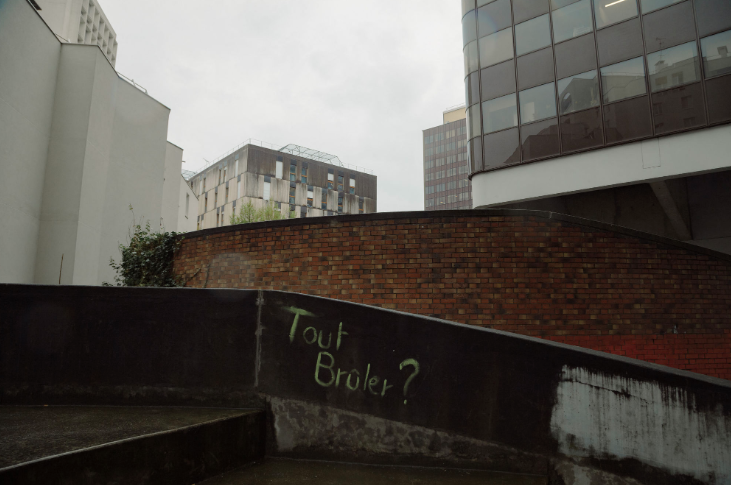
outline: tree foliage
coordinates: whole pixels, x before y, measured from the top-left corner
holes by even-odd
[[[294,212],[289,212],[288,214],[284,214],[270,201],[264,208],[256,209],[251,201],[250,201],[240,207],[239,212],[231,215],[230,220],[231,225],[286,219],[294,218],[295,216]]]
[[[115,286],[104,282],[104,286],[164,287],[176,287],[183,286],[182,278],[176,277],[173,272],[173,264],[175,253],[181,248],[183,236],[176,232],[165,232],[162,226],[158,232],[152,232],[149,221],[144,226],[140,223],[135,223],[133,214],[133,222],[128,245],[120,244],[119,246],[122,257],[120,262],[116,263],[112,257],[109,264],[115,271]]]

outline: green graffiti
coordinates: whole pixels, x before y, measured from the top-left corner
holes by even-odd
[[[289,339],[290,343],[293,343],[300,315],[311,317],[315,317],[317,316],[305,310],[294,307],[285,307],[285,310],[295,314],[295,316],[291,328],[289,335]]]
[[[343,331],[343,324],[344,323],[340,322],[339,327],[337,341],[336,346],[336,350],[339,350],[341,345],[342,337],[342,336],[347,335],[348,335],[348,332]]]
[[[311,345],[312,344],[317,340],[317,330],[313,327],[308,327],[304,330],[303,334],[303,338],[307,344]],[[308,339],[307,335],[308,331],[311,331],[313,335],[311,339]]]
[[[359,387],[360,377],[359,378],[360,373],[357,370],[353,369],[349,375],[346,381],[346,387],[352,391],[356,391]],[[351,378],[354,374],[356,376],[356,380],[355,385],[351,385],[351,381],[350,383]]]
[[[316,367],[315,372],[315,379],[318,384],[324,387],[330,387],[335,380],[335,373],[333,369],[335,361],[333,356],[327,352],[320,352],[318,355]],[[330,372],[331,377],[329,382],[324,382],[320,380],[319,376],[321,368],[326,369]],[[328,366],[321,363],[323,355],[330,358],[330,365]]]
[[[404,367],[413,365],[414,369],[412,373],[406,381],[404,385],[403,392],[405,398],[410,382],[419,374],[420,368],[419,363],[414,359],[406,359],[400,364],[399,369],[403,370]],[[404,404],[406,404],[408,400],[404,399]]]

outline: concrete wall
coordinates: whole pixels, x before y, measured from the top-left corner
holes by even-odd
[[[37,13],[24,0],[0,0],[0,282],[32,283],[33,279],[39,229],[46,159],[50,137],[58,62],[61,54],[61,45],[39,18]]]
[[[403,313],[317,297],[270,291],[56,287],[0,285],[0,404],[129,404],[265,407],[268,414],[269,454],[285,457],[434,466],[454,466],[549,475],[551,485],[731,484],[731,386],[729,382],[560,344]]]
[[[180,182],[183,159],[183,149],[169,142],[166,147],[163,188],[161,217],[163,225],[167,231],[177,231],[179,211],[179,205],[181,186]]]
[[[155,228],[160,223],[167,144],[166,140],[169,109],[120,78],[97,46],[60,43],[26,0],[1,0],[0,8],[0,147],[0,281],[34,283],[96,284],[113,279],[108,259],[119,256],[118,245],[125,240],[132,222],[129,205],[134,207],[137,218],[149,220]],[[179,193],[179,162],[178,174],[173,176],[166,206],[171,208],[171,220],[176,224]],[[172,157],[168,163],[171,173],[179,157]]]
[[[177,221],[177,231],[185,233],[197,230],[196,219],[197,215],[198,199],[191,187],[181,175],[179,178],[179,193]]]
[[[174,270],[194,287],[279,289],[346,300],[559,341],[731,380],[731,257],[707,252],[701,248],[617,227],[551,213],[503,210],[471,210],[344,216],[225,227],[186,235]]]

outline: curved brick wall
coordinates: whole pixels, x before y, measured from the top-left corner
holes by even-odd
[[[496,210],[378,214],[332,217],[231,226],[187,234],[176,260],[176,272],[188,279],[188,286],[216,288],[258,288],[308,293],[384,307],[568,343],[731,380],[731,257],[629,230],[552,213]]]

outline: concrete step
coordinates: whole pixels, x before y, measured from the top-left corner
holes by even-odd
[[[258,410],[156,407],[0,406],[0,484],[90,484],[121,483],[190,484],[261,459],[264,455],[265,431],[265,412]]]
[[[307,484],[328,485],[380,485],[384,484],[395,485],[548,485],[547,477],[472,470],[436,468],[377,466],[355,464],[268,458],[261,463],[229,472],[202,482],[197,485],[284,485]]]

